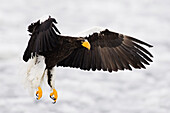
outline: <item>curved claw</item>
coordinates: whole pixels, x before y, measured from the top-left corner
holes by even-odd
[[[50,98],[55,101],[52,103],[55,104],[58,97],[58,96],[57,92],[54,88],[53,91],[50,95]]]
[[[38,87],[38,91],[36,92],[36,96],[37,98],[35,99],[39,100],[40,100],[40,99],[42,96],[42,91],[41,87]]]

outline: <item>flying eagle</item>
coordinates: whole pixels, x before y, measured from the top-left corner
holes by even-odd
[[[106,29],[98,33],[96,32],[85,37],[80,37],[66,36],[62,35],[55,25],[57,23],[55,19],[49,16],[45,21],[41,22],[40,20],[28,26],[28,30],[31,37],[29,41],[26,49],[23,56],[23,60],[26,62],[28,61],[33,62],[33,64],[27,71],[27,77],[32,84],[33,88],[37,89],[36,95],[38,100],[42,97],[42,90],[40,84],[45,74],[49,85],[53,91],[50,95],[51,99],[53,99],[55,104],[58,97],[57,92],[54,85],[54,79],[53,68],[56,66],[79,68],[82,70],[93,70],[91,71],[100,70],[107,71],[109,72],[121,70],[132,70],[132,66],[133,67],[138,69],[145,68],[145,65],[149,65],[149,62],[153,62],[152,61],[151,57],[153,57],[151,53],[140,45],[144,45],[149,47],[153,47],[153,46],[145,42],[132,37],[128,36],[118,33],[110,31]],[[30,76],[32,67],[37,67],[40,65],[45,65],[38,68],[42,70],[40,73]],[[37,69],[35,68],[35,72]]]

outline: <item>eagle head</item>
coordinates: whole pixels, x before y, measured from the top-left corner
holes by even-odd
[[[90,50],[91,46],[87,39],[84,40],[80,42],[83,43],[81,45],[89,50]]]

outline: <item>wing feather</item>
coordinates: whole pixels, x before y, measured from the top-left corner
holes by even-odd
[[[124,54],[123,50],[120,48],[115,48],[117,52],[118,54],[119,52],[120,57],[121,55],[120,59],[122,62],[124,68],[127,69],[132,70],[130,66],[129,65],[128,60],[129,62],[129,58],[125,55]]]
[[[96,52],[97,52],[96,48],[92,48],[91,51],[92,62],[91,65],[92,70],[95,71],[96,69]]]
[[[36,56],[34,55],[39,55],[44,53],[47,52],[51,51],[57,46],[59,41],[57,41],[59,37],[58,36],[54,30],[55,30],[59,33],[60,33],[56,27],[55,27],[54,23],[56,23],[56,20],[54,18],[48,17],[50,18],[45,21],[46,22],[40,23],[40,21],[35,22],[37,23],[32,23],[29,27],[28,25],[28,30],[31,34],[30,35],[31,37],[28,43],[28,45],[25,51],[23,56],[23,60],[27,62],[30,58]]]
[[[105,57],[104,48],[102,48],[101,50],[100,48],[101,60],[101,66],[103,70],[103,71],[107,71],[106,63],[105,59],[106,61]]]
[[[114,47],[112,51],[115,57],[114,56],[116,63],[116,64],[119,70],[124,70],[123,64],[122,63],[119,57],[119,54],[117,53],[115,48]]]
[[[100,51],[101,47],[97,47],[99,48],[94,48],[96,49],[95,53],[96,59],[96,66],[97,70],[101,70],[102,69],[101,64],[101,56]]]
[[[151,53],[147,50],[141,46],[135,43],[133,43],[135,47],[141,50],[147,54],[151,57],[153,57]]]
[[[102,31],[99,33],[95,33],[91,35],[88,36],[90,37],[85,37],[89,42],[91,45],[91,49],[90,51],[84,48],[82,50],[82,47],[80,48],[75,49],[67,58],[57,64],[57,66],[65,66],[76,67],[84,70],[88,70],[92,69],[92,71],[98,70],[109,71],[109,72],[127,69],[132,70],[131,66],[138,69],[142,68],[146,68],[144,64],[149,65],[149,62],[152,62],[152,59],[149,57],[153,57],[151,53],[143,47],[140,45],[144,45],[149,47],[153,47],[153,46],[147,43],[132,37],[110,31],[106,29],[107,30]],[[76,63],[71,65],[69,60],[71,60],[71,62],[76,62]]]
[[[112,70],[114,71],[118,71],[118,68],[116,64],[115,57],[115,55],[112,51],[114,50],[111,48],[107,49],[109,50],[110,56],[112,58],[110,58],[112,62]]]
[[[153,46],[147,43],[137,39],[129,36],[125,36],[130,40],[131,40],[140,44],[145,45],[149,47],[153,47]]]

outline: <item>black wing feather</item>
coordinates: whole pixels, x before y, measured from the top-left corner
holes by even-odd
[[[145,68],[144,64],[150,65],[149,64],[149,62],[153,62],[152,61],[150,57],[153,57],[151,53],[143,47],[140,45],[144,45],[149,47],[153,47],[153,46],[147,43],[132,37],[127,36],[119,33],[112,32],[106,29],[107,30],[102,31],[99,33],[94,33],[88,37],[85,37],[89,42],[91,45],[91,49],[89,52],[87,49],[83,48],[78,48],[74,50],[72,54],[71,54],[66,58],[62,61],[57,64],[57,66],[67,66],[79,68],[84,70],[88,70],[92,69],[93,71],[98,70],[102,70],[111,72],[114,71],[123,70],[125,69],[132,70],[131,66],[138,69],[143,68]],[[70,60],[75,63],[70,64]]]
[[[48,19],[42,23],[39,22],[41,21],[38,21],[34,23],[32,23],[29,27],[28,25],[28,30],[31,34],[30,35],[31,37],[28,43],[28,45],[24,53],[23,58],[24,61],[28,61],[30,58],[36,56],[34,55],[39,55],[45,52],[52,51],[52,49],[56,47],[59,42],[58,35],[55,33],[58,32],[60,34],[59,30],[55,27],[54,23],[56,23],[56,20],[53,18],[49,17],[49,19]]]

